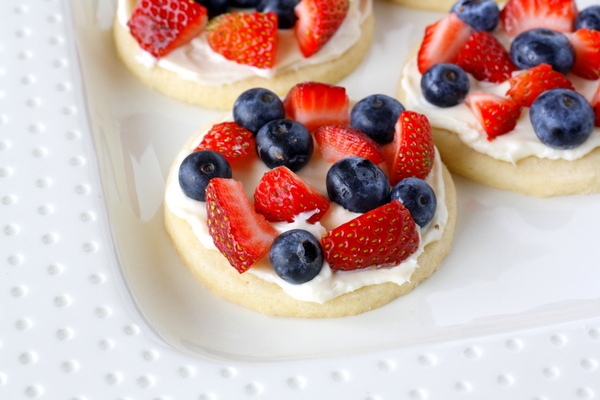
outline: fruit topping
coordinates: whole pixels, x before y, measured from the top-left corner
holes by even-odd
[[[492,140],[498,136],[505,134],[513,130],[521,113],[521,108],[516,102],[511,99],[498,96],[493,94],[478,92],[472,92],[466,97],[465,101],[472,111],[482,126],[487,135],[488,140]]]
[[[229,60],[242,64],[264,69],[272,68],[275,63],[278,39],[277,32],[278,23],[276,14],[272,12],[265,13],[255,12],[251,13],[241,12],[234,12],[220,15],[212,19],[206,27],[208,43],[213,50]]]
[[[594,128],[594,112],[589,102],[581,95],[573,90],[565,89],[552,89],[541,94],[532,104],[530,110],[530,117],[535,133],[543,143],[553,148],[562,149],[570,149],[578,146],[587,140]]]
[[[189,154],[181,163],[178,173],[178,178],[180,186],[186,196],[199,201],[206,201],[205,192],[210,180],[216,177],[225,178],[232,178],[232,172],[231,167],[223,155],[211,150],[200,150]]]
[[[409,210],[412,217],[416,224],[422,227],[426,226],[434,217],[437,206],[437,198],[431,186],[425,181],[421,179],[412,177],[404,179],[394,186],[390,194],[392,200],[399,200]]]
[[[478,31],[494,31],[499,22],[499,18],[500,13],[498,5],[492,0],[460,0],[454,4],[451,11],[456,13],[458,17]]]
[[[556,88],[562,88],[573,89],[572,83],[561,73],[553,70],[551,66],[547,64],[540,64],[521,73],[509,79],[510,87],[506,93],[509,98],[515,101],[518,106],[525,107],[530,107],[534,100],[542,93],[548,90]]]
[[[189,42],[204,30],[207,20],[207,9],[203,5],[187,0],[145,0],[139,2],[127,24],[132,35],[143,49],[157,58],[163,57],[176,48]]]
[[[591,104],[592,105],[595,116],[595,126],[600,127],[600,85],[599,85],[592,99]]]
[[[285,232],[278,236],[274,241],[269,253],[269,258],[275,272],[282,279],[292,284],[300,284],[305,283],[313,279],[318,275],[322,268],[324,259],[321,245],[316,237],[307,231],[299,229],[295,229]]]
[[[379,147],[375,141],[359,130],[346,125],[325,125],[317,129],[314,133],[314,137],[323,157],[327,162],[334,163],[344,158],[354,156],[359,156],[369,160],[377,165],[384,162],[384,157]]]
[[[200,4],[207,8],[208,12],[208,17],[209,19],[213,18],[218,15],[227,12],[228,6],[228,0],[194,0],[195,2]]]
[[[414,177],[425,179],[433,167],[435,151],[433,139],[429,122],[426,116],[412,111],[403,111],[398,120],[395,129],[394,140],[390,143],[384,146],[383,150],[388,166],[390,184],[394,185],[405,178]]]
[[[213,125],[211,128],[204,136],[201,142],[195,150],[212,150],[218,152],[230,163],[245,157],[254,152],[254,140],[252,132],[240,126],[234,122],[224,122]]]
[[[514,37],[526,31],[537,28],[545,28],[560,32],[570,32],[572,31],[577,11],[574,0],[510,0],[504,7],[500,14],[501,23],[505,31],[510,37]]]
[[[256,136],[256,151],[260,159],[270,168],[274,168],[280,166],[285,166],[295,172],[299,170],[308,163],[312,155],[314,148],[313,138],[307,128],[301,123],[296,121],[285,119],[278,119],[270,122],[264,125],[259,131]]]
[[[278,29],[290,29],[294,27],[297,20],[297,17],[293,8],[298,4],[299,0],[261,0],[256,7],[257,11],[265,13],[268,12],[275,12],[278,16]]]
[[[469,80],[464,70],[455,64],[444,63],[434,65],[423,74],[421,80],[421,89],[424,96],[427,101],[436,106],[445,108],[454,106],[462,102],[469,91],[470,87]]]
[[[465,72],[469,73],[478,80],[496,83],[500,83],[505,81],[510,78],[513,71],[517,69],[511,60],[507,50],[504,47],[492,34],[486,31],[481,31],[473,33],[459,54],[457,65],[461,67]]]
[[[306,220],[310,223],[314,223],[320,220],[330,207],[330,202],[313,187],[285,166],[280,166],[265,173],[259,182],[254,193],[254,204],[255,210],[265,216],[268,221],[275,222],[293,222],[298,219],[298,215],[302,213],[312,213]]]
[[[349,100],[345,88],[328,84],[313,82],[305,82],[296,85],[290,89],[284,100],[285,112],[289,118],[302,123],[312,132],[321,125],[334,124],[343,124],[347,125],[349,122]]]
[[[295,34],[302,53],[305,57],[310,57],[324,46],[337,30],[344,20],[348,11],[349,5],[349,0],[302,0],[295,6],[295,13],[298,18],[295,28]]]
[[[348,271],[376,267],[392,267],[405,260],[418,249],[419,241],[419,234],[415,223],[406,207],[399,200],[392,200],[391,202],[357,217],[325,234],[322,239],[325,258],[332,270],[341,270]]]
[[[539,28],[527,31],[520,34],[515,38],[511,45],[510,52],[510,56],[515,65],[521,69],[528,69],[543,63],[550,64],[556,71],[566,74],[572,69],[575,61],[575,52],[567,37],[563,34],[546,28]]]
[[[391,97],[381,94],[374,94],[366,97],[355,104],[351,111],[350,118],[350,123],[352,127],[358,129],[378,143],[383,144],[390,143],[393,139],[395,125],[401,112],[404,111],[404,106],[397,100]]]
[[[586,8],[580,11],[575,20],[575,24],[574,26],[575,30],[581,29],[583,28],[591,30],[600,30],[600,5],[594,5]]]
[[[600,79],[600,30],[591,30],[582,28],[567,36],[575,52],[575,62],[571,72],[586,79],[595,80]]]
[[[242,93],[236,100],[233,107],[233,117],[235,122],[247,129],[254,134],[258,132],[262,126],[271,121],[285,118],[285,111],[281,99],[274,93],[268,89],[260,88],[253,88]]]
[[[242,183],[233,179],[215,178],[210,181],[206,191],[207,223],[210,235],[213,239],[215,245],[239,273],[245,272],[269,251],[271,245],[277,234],[276,230],[268,223],[262,215],[256,212],[244,193]]]
[[[468,24],[464,22],[454,13],[450,13],[435,23],[426,27],[423,40],[417,56],[417,60],[419,71],[422,74],[435,64],[442,63],[455,63],[460,52],[469,39],[474,29]]]

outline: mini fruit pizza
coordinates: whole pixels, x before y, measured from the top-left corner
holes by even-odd
[[[408,107],[429,117],[435,139],[443,160],[451,171],[477,182],[493,187],[540,197],[600,192],[600,5],[578,10],[573,0],[510,0],[500,10],[492,0],[474,2],[461,0],[453,10],[437,22],[427,27],[422,41],[408,59],[401,73],[399,99]]]
[[[246,90],[255,87],[265,87],[282,96],[296,83],[307,80],[317,80],[334,84],[350,73],[362,60],[370,44],[373,35],[374,21],[370,0],[119,0],[114,26],[114,35],[118,53],[125,64],[142,82],[175,99],[212,108],[230,109],[237,97]]]
[[[178,252],[194,276],[218,295],[264,314],[303,317],[339,317],[357,314],[377,308],[408,292],[434,272],[450,250],[456,218],[456,195],[452,178],[437,154],[427,117],[406,109],[396,99],[383,95],[371,95],[351,107],[344,87],[307,81],[294,86],[282,100],[268,89],[258,88],[247,90],[236,100],[232,113],[192,137],[185,145],[173,164],[167,183],[165,199],[165,226]]]

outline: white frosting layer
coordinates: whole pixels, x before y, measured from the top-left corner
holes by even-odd
[[[278,31],[278,46],[275,67],[270,69],[261,69],[240,64],[226,59],[221,55],[213,51],[208,44],[205,33],[200,35],[188,44],[176,49],[164,57],[157,59],[139,47],[135,59],[148,68],[162,68],[176,73],[184,79],[197,82],[206,86],[217,86],[234,82],[255,76],[270,78],[291,70],[296,70],[306,66],[320,64],[337,58],[357,42],[361,35],[361,25],[371,12],[371,0],[350,0],[349,10],[344,21],[334,35],[319,51],[309,58],[305,58],[301,52],[292,29]],[[119,0],[117,14],[118,22],[127,28],[127,22],[131,15],[137,0]]]
[[[468,106],[464,103],[448,108],[441,108],[431,104],[423,97],[420,85],[422,75],[418,71],[416,56],[406,63],[402,72],[401,87],[405,94],[405,104],[407,108],[426,115],[433,127],[441,128],[456,133],[465,144],[477,151],[499,160],[513,163],[530,156],[535,156],[539,158],[573,160],[583,157],[597,147],[600,147],[600,128],[596,127],[589,139],[577,148],[566,150],[555,149],[545,145],[539,140],[534,131],[529,118],[529,108],[523,108],[522,113],[514,130],[493,140],[489,141],[482,127]],[[498,85],[478,81],[468,74],[470,82],[470,92],[479,91],[504,96],[509,87],[508,81]],[[591,102],[591,100],[600,81],[589,81],[570,74],[566,77],[572,82],[576,90]],[[522,73],[518,71],[514,74]]]
[[[434,218],[427,226],[419,229],[421,240],[418,250],[400,265],[392,268],[370,269],[351,271],[332,271],[326,261],[318,276],[309,282],[299,285],[290,284],[277,276],[271,267],[267,255],[246,273],[253,274],[267,281],[276,283],[288,294],[298,300],[323,303],[342,294],[351,292],[364,286],[389,282],[393,282],[400,285],[408,281],[415,269],[419,267],[417,260],[426,245],[440,239],[447,223],[448,213],[445,203],[445,195],[441,161],[436,151],[434,167],[427,180],[436,193],[438,205]],[[166,192],[166,204],[173,213],[188,222],[204,247],[218,251],[208,231],[206,220],[206,203],[187,198],[180,187],[177,176],[178,168],[175,168]],[[279,233],[293,229],[304,229],[311,232],[318,238],[328,231],[360,215],[345,209],[341,206],[332,202],[329,210],[319,223],[309,224],[299,216],[295,223],[271,223]],[[309,164],[296,173],[322,193],[326,194],[325,181],[326,173],[331,165],[322,158],[317,147]],[[253,164],[233,170],[233,178],[242,182],[247,195],[252,200],[255,187],[263,174],[269,170],[257,157]],[[200,136],[190,149],[179,153],[177,160],[177,166],[201,142]],[[231,116],[226,120],[232,120]]]

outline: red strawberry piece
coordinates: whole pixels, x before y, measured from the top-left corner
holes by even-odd
[[[455,63],[460,52],[469,39],[474,30],[471,26],[464,22],[454,13],[450,13],[435,23],[426,27],[424,38],[418,53],[417,60],[419,71],[422,74],[432,66],[438,63]]]
[[[338,29],[344,20],[349,8],[349,0],[301,0],[295,7],[295,12],[298,18],[295,27],[295,34],[302,53],[305,57],[310,57],[325,45]]]
[[[565,88],[574,90],[572,83],[561,73],[556,71],[548,64],[542,64],[529,69],[516,76],[512,77],[509,81],[511,85],[505,95],[515,101],[518,106],[525,107],[530,107],[533,102],[539,95],[545,91],[556,88]]]
[[[314,223],[320,220],[330,207],[330,202],[314,188],[301,178],[285,166],[281,166],[267,172],[263,176],[256,187],[254,195],[254,206],[257,212],[265,216],[268,221],[275,222],[293,222],[295,217],[304,212],[315,212],[311,217],[306,220],[310,223]]]
[[[229,162],[233,162],[242,158],[254,152],[254,138],[253,133],[234,122],[224,122],[213,125],[209,131],[205,135],[195,151],[204,149],[216,151],[225,157]]]
[[[138,4],[127,24],[132,35],[142,48],[157,58],[163,57],[176,48],[186,44],[203,31],[207,21],[207,10],[204,6],[193,1],[185,0],[142,0]]]
[[[350,221],[335,228],[324,235],[322,241],[325,259],[333,270],[343,270],[347,271],[375,267],[393,267],[406,259],[417,250],[420,241],[417,227],[409,212],[399,200],[394,200],[389,203],[359,216]]]
[[[600,127],[600,85],[599,85],[594,96],[593,97],[591,103],[595,116],[595,126]]]
[[[457,64],[467,72],[473,75],[477,80],[498,83],[503,82],[510,78],[513,71],[517,69],[510,58],[509,54],[502,44],[490,33],[486,31],[479,31],[472,34],[462,50],[459,54]]]
[[[244,193],[242,183],[233,179],[219,178],[212,178],[209,183],[206,190],[207,222],[209,232],[216,246],[234,268],[240,273],[247,271],[251,267],[268,252],[273,241],[277,235],[277,231],[265,220],[264,216],[256,212]]]
[[[394,140],[383,147],[383,152],[385,156],[388,167],[388,175],[390,179],[390,183],[394,185],[405,178],[414,177],[425,179],[433,167],[435,149],[430,125],[426,116],[412,111],[403,111],[400,115],[395,127]]]
[[[343,158],[354,156],[359,156],[371,161],[376,165],[385,161],[384,157],[377,143],[368,136],[359,130],[346,125],[323,125],[314,132],[314,136],[317,143],[324,158],[327,162],[334,163]]]
[[[510,0],[504,7],[500,14],[501,23],[506,33],[511,37],[515,37],[525,31],[537,28],[545,28],[560,32],[572,32],[575,18],[578,12],[574,0]]]
[[[600,31],[596,30],[590,30],[582,28],[567,36],[575,51],[575,63],[571,71],[574,74],[586,79],[596,80],[600,78]]]
[[[277,32],[278,24],[278,16],[273,12],[264,13],[258,12],[249,13],[241,12],[222,14],[212,19],[207,26],[207,40],[212,49],[229,60],[242,64],[264,69],[272,68],[275,62],[278,40]]]
[[[490,141],[496,137],[507,133],[513,130],[521,113],[521,108],[516,102],[509,98],[506,98],[491,94],[479,92],[471,92],[465,99],[465,103],[469,106],[483,127]]]
[[[291,88],[284,100],[284,107],[288,118],[303,123],[311,132],[320,126],[332,124],[349,124],[349,100],[345,88],[338,86],[315,82],[306,82],[295,85]]]

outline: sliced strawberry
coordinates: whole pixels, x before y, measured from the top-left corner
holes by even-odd
[[[406,259],[418,249],[420,239],[417,227],[409,212],[399,200],[394,200],[389,203],[359,216],[350,221],[335,228],[324,235],[322,241],[325,259],[333,270],[343,270],[347,271],[375,267],[393,267]]]
[[[600,85],[599,85],[592,99],[591,104],[592,105],[595,116],[595,126],[600,127]]]
[[[233,179],[219,178],[212,178],[209,183],[206,190],[207,223],[210,234],[216,246],[234,268],[241,274],[246,271],[268,252],[273,241],[277,235],[277,231],[265,220],[264,216],[256,212],[244,193],[242,183]]]
[[[305,57],[310,57],[325,45],[337,30],[344,20],[349,8],[349,0],[301,0],[295,7],[295,12],[298,19],[295,26],[295,34],[302,53]]]
[[[176,48],[189,42],[204,30],[207,20],[207,9],[203,5],[187,0],[144,0],[139,2],[127,24],[132,35],[142,48],[157,58],[163,57]]]
[[[424,38],[418,53],[417,60],[419,71],[422,74],[432,66],[438,63],[455,63],[461,50],[467,42],[474,31],[472,27],[463,21],[454,13],[450,13],[435,23],[426,27]]]
[[[433,166],[435,150],[430,124],[426,116],[412,111],[403,111],[400,115],[395,127],[394,140],[383,147],[383,152],[385,156],[388,167],[388,174],[391,184],[394,185],[405,178],[414,177],[425,179],[431,170]]]
[[[284,107],[288,118],[303,123],[311,132],[320,126],[332,124],[349,124],[349,100],[345,88],[328,84],[313,82],[306,82],[295,85],[290,90],[284,100]]]
[[[314,132],[314,136],[317,143],[324,158],[327,162],[334,163],[343,158],[354,156],[359,156],[367,159],[371,161],[376,165],[384,162],[384,157],[377,143],[368,136],[359,130],[346,125],[323,125]]]
[[[572,32],[574,21],[578,13],[574,0],[509,0],[501,11],[500,16],[501,23],[508,36],[515,37],[525,31],[537,28],[545,28],[560,32]]]
[[[194,151],[204,149],[216,151],[222,155],[230,162],[240,159],[254,152],[255,143],[253,133],[234,122],[224,122],[213,125],[210,130],[206,133],[201,142]]]
[[[582,28],[567,36],[575,51],[575,63],[571,71],[574,74],[586,79],[596,80],[600,78],[600,31],[596,30],[590,30]]]
[[[572,83],[561,73],[556,71],[548,64],[542,64],[529,69],[516,76],[512,77],[509,81],[510,87],[506,93],[508,97],[515,101],[518,106],[525,107],[530,107],[533,102],[539,95],[545,91],[556,88],[565,88],[574,90]]]
[[[513,130],[521,113],[521,108],[516,102],[509,98],[506,98],[491,94],[479,92],[471,92],[465,99],[465,103],[469,106],[483,127],[490,141],[496,137],[507,133]]]
[[[273,12],[262,13],[256,11],[252,13],[239,12],[222,14],[212,19],[207,26],[207,40],[212,49],[227,59],[242,64],[264,69],[272,68],[275,62],[278,40],[277,32],[278,24],[278,16]]]
[[[459,54],[457,64],[467,72],[473,75],[477,80],[498,83],[506,81],[517,68],[513,63],[508,52],[500,42],[490,33],[486,31],[481,31],[473,33]]]
[[[330,207],[330,202],[320,193],[301,178],[285,166],[281,166],[267,172],[263,176],[256,187],[254,195],[254,206],[257,212],[265,216],[268,221],[275,222],[294,222],[294,220],[300,213],[309,212],[315,212],[306,222],[314,223],[320,220]]]

